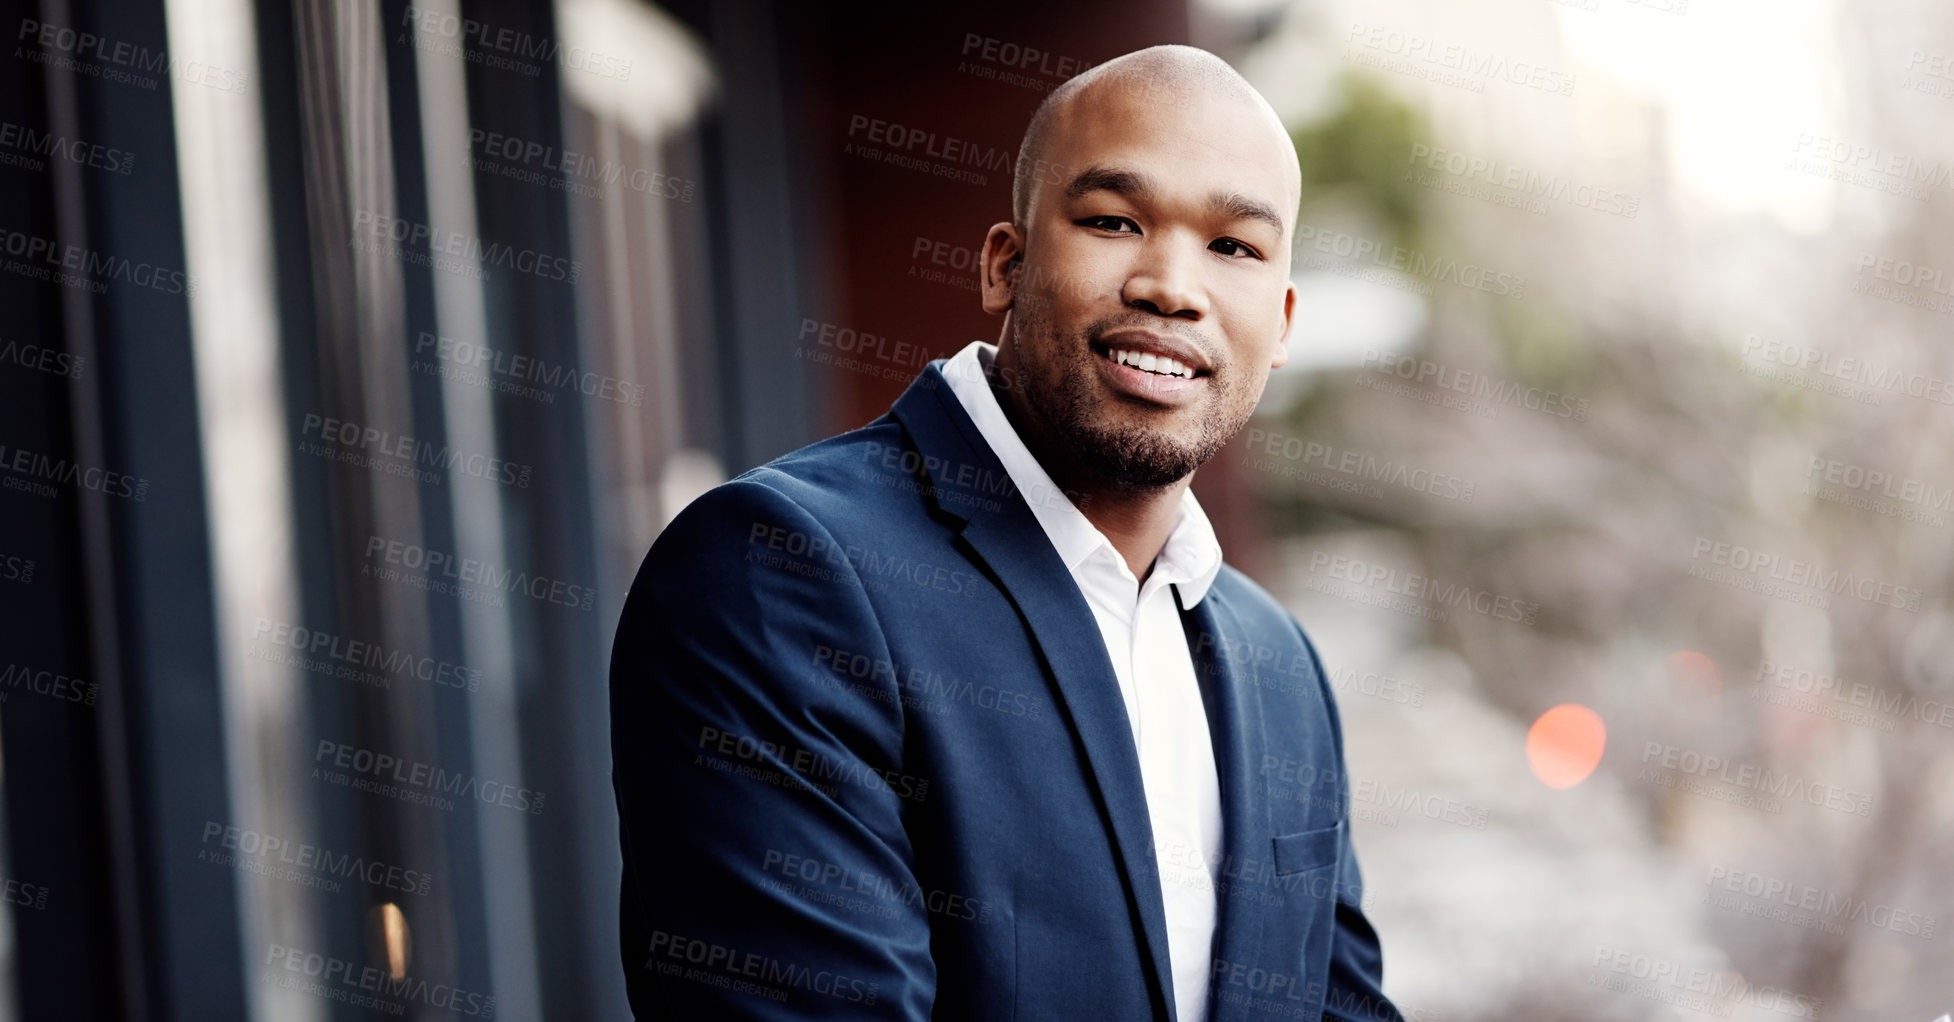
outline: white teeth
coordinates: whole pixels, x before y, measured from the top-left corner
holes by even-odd
[[[1192,378],[1195,372],[1188,366],[1168,357],[1119,349],[1110,349],[1109,354],[1116,363],[1149,372],[1183,378]]]

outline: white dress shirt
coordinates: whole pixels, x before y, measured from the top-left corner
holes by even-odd
[[[996,351],[995,345],[974,340],[943,365],[948,384],[1027,502],[1094,613],[1121,690],[1138,755],[1159,866],[1175,998],[1180,1022],[1206,1022],[1208,978],[1217,913],[1212,864],[1219,863],[1222,826],[1218,779],[1210,733],[1190,651],[1170,587],[1190,609],[1202,599],[1222,566],[1221,549],[1210,523],[1191,490],[1184,491],[1176,523],[1143,585],[1114,546],[1066,497],[1026,447],[1004,413],[984,374]]]

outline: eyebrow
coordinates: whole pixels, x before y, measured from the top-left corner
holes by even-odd
[[[1075,200],[1095,191],[1103,190],[1138,200],[1152,199],[1159,190],[1151,176],[1142,172],[1103,166],[1093,166],[1082,171],[1067,183],[1063,194],[1068,201]],[[1258,221],[1268,225],[1280,234],[1287,228],[1284,221],[1271,205],[1238,192],[1217,192],[1209,193],[1208,204],[1211,209],[1232,219]]]

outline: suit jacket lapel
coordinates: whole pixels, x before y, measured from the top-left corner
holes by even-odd
[[[1270,893],[1253,889],[1269,875],[1272,847],[1267,785],[1261,779],[1260,762],[1267,744],[1262,728],[1261,692],[1247,671],[1233,663],[1230,654],[1245,637],[1241,624],[1216,585],[1195,608],[1182,610],[1182,620],[1193,654],[1216,757],[1223,817],[1223,858],[1215,877],[1219,889],[1214,957],[1215,962],[1256,962],[1261,926],[1257,895]],[[1210,990],[1209,1022],[1228,1022],[1245,1017],[1245,1003],[1218,1001]]]
[[[1084,750],[1114,839],[1131,909],[1138,916],[1152,969],[1150,995],[1156,1017],[1173,1019],[1166,924],[1140,767],[1119,685],[1093,613],[1042,528],[942,376],[937,363],[931,363],[891,409],[921,452],[940,514],[961,519],[961,536],[978,559],[988,566],[1029,627],[1058,685],[1064,711]]]

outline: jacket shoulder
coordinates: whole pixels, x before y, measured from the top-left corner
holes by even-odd
[[[1243,626],[1268,641],[1275,641],[1287,633],[1293,632],[1307,643],[1307,636],[1297,618],[1259,584],[1231,565],[1225,563],[1210,589],[1222,595]]]
[[[756,485],[775,491],[823,522],[843,522],[858,517],[871,506],[903,503],[895,499],[909,492],[900,484],[912,478],[913,447],[901,424],[886,414],[864,426],[805,446],[747,471],[727,483]]]

